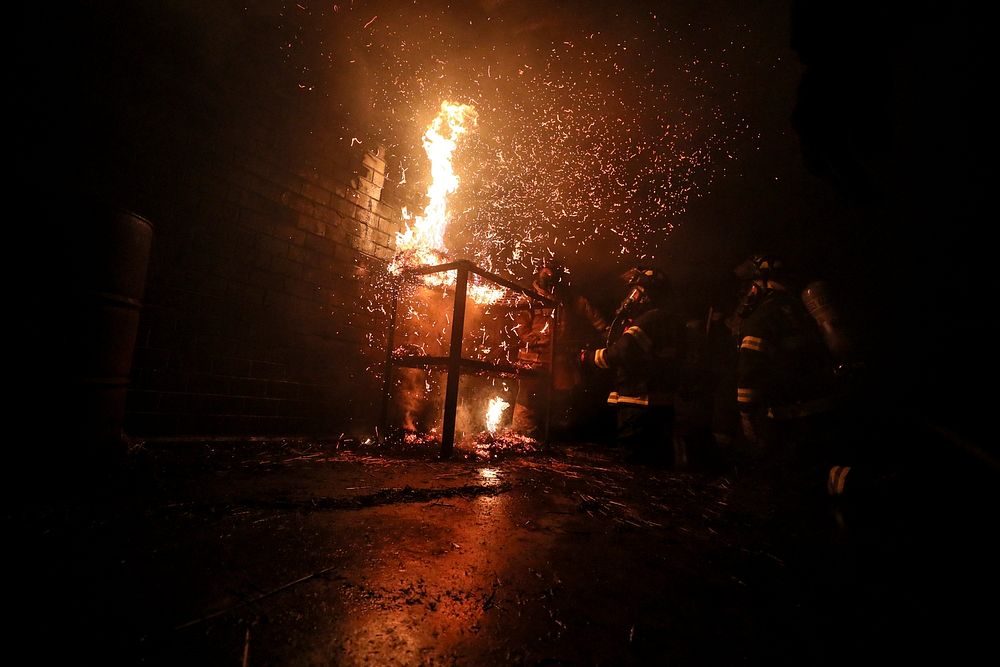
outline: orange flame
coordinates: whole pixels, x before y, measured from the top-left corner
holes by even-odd
[[[447,207],[447,197],[458,189],[459,181],[452,167],[452,156],[457,147],[459,139],[477,126],[477,112],[472,106],[461,104],[454,104],[444,101],[438,114],[428,127],[423,137],[423,145],[431,164],[432,181],[426,193],[429,200],[423,214],[415,217],[411,223],[407,222],[405,230],[396,234],[396,254],[389,268],[390,272],[397,273],[408,267],[423,266],[447,262],[447,250],[444,243],[444,235],[450,216]],[[404,209],[404,221],[410,217]]]
[[[494,304],[506,295],[506,290],[498,287],[486,284],[470,283],[468,286],[468,295],[475,302],[479,304]]]
[[[491,434],[495,434],[499,426],[503,413],[511,405],[500,397],[490,399],[486,413],[486,425],[487,429]]]

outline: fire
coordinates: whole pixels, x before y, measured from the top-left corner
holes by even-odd
[[[511,405],[500,397],[490,399],[486,413],[486,422],[487,430],[492,434],[496,434],[500,423],[501,418],[505,410]]]
[[[505,289],[485,284],[470,283],[468,286],[468,295],[475,302],[479,304],[492,304],[497,302],[507,294]]]
[[[428,127],[423,137],[423,145],[431,164],[432,181],[426,193],[429,201],[422,215],[415,216],[411,223],[407,221],[405,230],[396,235],[396,254],[389,268],[391,272],[398,273],[408,267],[425,266],[446,262],[448,253],[444,241],[444,235],[450,216],[447,207],[447,197],[458,189],[459,181],[452,167],[452,157],[460,139],[477,126],[477,112],[472,106],[444,101],[438,114]],[[409,218],[404,209],[404,219]]]
[[[459,180],[453,169],[452,157],[462,136],[477,128],[478,114],[473,106],[462,104],[454,104],[444,101],[438,114],[429,125],[423,137],[423,145],[431,164],[432,181],[426,193],[429,201],[422,215],[411,216],[404,206],[402,216],[406,224],[405,231],[396,234],[396,253],[388,268],[391,273],[398,274],[407,268],[441,264],[450,261],[444,238],[450,215],[447,205],[448,196],[458,190]],[[467,293],[477,304],[495,303],[506,295],[504,289],[470,280]],[[423,276],[427,285],[453,285],[456,281],[454,272]]]

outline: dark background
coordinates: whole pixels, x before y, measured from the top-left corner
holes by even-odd
[[[995,372],[993,298],[996,290],[990,217],[985,216],[985,19],[974,3],[767,2],[631,3],[629,9],[562,3],[489,2],[459,9],[433,2],[413,21],[415,35],[435,35],[424,26],[460,25],[487,15],[505,21],[500,28],[460,30],[442,44],[475,63],[479,49],[502,44],[528,52],[591,25],[624,37],[634,31],[633,17],[660,11],[687,40],[684,48],[709,47],[743,34],[741,57],[732,59],[739,75],[705,89],[740,89],[734,112],[751,128],[737,144],[739,166],[719,175],[672,220],[676,225],[659,254],[689,314],[699,318],[708,305],[729,309],[736,298],[732,268],[749,253],[766,249],[784,253],[804,276],[828,277],[842,290],[844,306],[863,333],[878,396],[887,406],[931,420],[985,451],[997,452],[986,423]],[[208,9],[180,1],[142,8],[126,3],[77,3],[57,8],[21,9],[15,64],[17,79],[10,98],[19,115],[13,128],[15,184],[29,212],[17,227],[28,250],[39,249],[36,278],[22,291],[32,309],[23,330],[34,341],[51,346],[59,305],[62,263],[51,249],[79,215],[79,203],[95,193],[156,219],[164,245],[184,231],[183,215],[170,206],[191,183],[182,177],[205,161],[196,138],[249,123],[254,98],[287,94],[287,105],[269,105],[266,121],[289,132],[273,134],[286,163],[316,140],[336,144],[344,133],[389,143],[388,171],[413,138],[410,117],[423,117],[413,90],[400,83],[405,110],[387,116],[380,68],[400,65],[372,60],[360,75],[342,64],[356,49],[357,25],[378,14],[387,22],[394,3],[347,4],[353,23],[338,23],[346,14],[295,18],[293,6],[280,3],[220,4]],[[598,246],[569,260],[577,284],[608,309],[620,296],[607,288],[626,258],[607,259]],[[248,105],[210,103],[220,86],[240,91]],[[33,357],[42,367],[57,356],[44,350]],[[301,84],[314,87],[316,96],[294,97]]]

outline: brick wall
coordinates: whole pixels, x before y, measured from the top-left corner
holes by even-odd
[[[93,7],[74,19],[66,38],[87,41],[66,50],[89,54],[67,85],[75,106],[63,136],[51,141],[78,187],[138,212],[155,226],[124,427],[132,437],[371,434],[381,397],[381,365],[387,319],[374,281],[392,254],[404,192],[387,192],[385,140],[356,110],[364,108],[362,93],[347,89],[311,95],[297,84],[296,69],[281,60],[280,17],[245,14],[239,5],[210,11],[194,3],[186,11],[202,12],[196,31],[189,16],[168,8],[122,5],[113,11]],[[57,117],[60,100],[54,100],[49,112]]]
[[[363,431],[371,429],[379,388],[375,374],[386,324],[381,312],[370,313],[364,294],[369,273],[378,272],[391,254],[400,211],[380,202],[385,170],[384,149],[352,150],[332,157],[326,166],[282,163],[274,151],[223,141],[194,187],[200,194],[182,220],[171,226],[169,239],[157,234],[134,363],[125,430],[136,435],[325,433]]]

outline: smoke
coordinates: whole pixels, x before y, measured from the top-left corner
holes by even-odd
[[[429,381],[429,375],[425,370],[406,368],[400,368],[397,372],[397,380],[395,394],[401,414],[401,425],[404,430],[410,432],[427,432],[440,426],[432,415],[432,407],[433,403],[431,393],[434,386]]]
[[[683,223],[691,202],[706,195],[745,149],[750,129],[737,104],[741,86],[729,60],[752,37],[731,11],[704,17],[697,9],[662,8],[656,3],[600,6],[575,3],[483,2],[476,4],[435,2],[413,3],[359,1],[336,5],[303,4],[313,21],[310,30],[296,30],[287,48],[290,54],[313,53],[312,67],[303,73],[303,86],[333,101],[349,78],[366,104],[363,121],[389,149],[389,179],[412,201],[422,201],[431,174],[420,140],[443,100],[473,105],[479,113],[479,129],[454,155],[460,186],[449,205],[453,213],[445,242],[453,254],[517,279],[529,276],[532,259],[560,254],[568,262],[579,255],[580,263],[653,260],[661,256],[675,227]],[[355,136],[367,134],[360,121]]]

